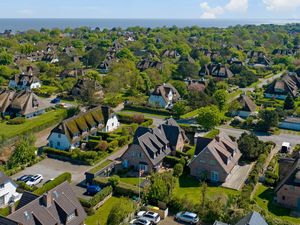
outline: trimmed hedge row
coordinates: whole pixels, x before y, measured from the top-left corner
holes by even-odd
[[[124,196],[128,196],[130,197],[138,195],[139,191],[139,188],[136,186],[119,181],[114,190],[115,194]],[[96,177],[94,180],[94,183],[102,187],[105,187],[110,185],[109,179],[107,178]],[[141,190],[140,189],[141,193],[143,192],[142,188]]]
[[[43,150],[44,153],[51,155],[55,155],[63,157],[68,158],[71,160],[77,161],[83,163],[81,164],[93,165],[95,161],[96,161],[101,157],[101,153],[99,153],[95,151],[82,151],[78,149],[76,149],[72,151],[65,151],[52,148],[48,147],[45,147]]]
[[[171,166],[172,167],[173,167],[177,164],[181,162],[181,159],[177,157],[173,156],[166,156],[163,160],[164,163]]]
[[[131,110],[139,112],[146,113],[155,114],[165,116],[175,116],[177,115],[165,109],[154,108],[147,106],[130,105],[126,104],[124,108],[126,110]]]
[[[104,188],[90,199],[89,200],[85,199],[80,199],[80,202],[83,207],[87,208],[91,208],[95,206],[100,202],[103,200],[112,193],[113,189],[112,186],[107,186]]]
[[[128,124],[137,123],[134,118],[134,116],[135,114],[119,113],[118,114],[117,113],[118,117],[118,118],[121,123]],[[153,119],[145,117],[143,122],[142,122],[138,125],[143,126],[147,127],[152,125],[153,123]]]
[[[53,180],[45,184],[40,188],[39,188],[36,190],[32,192],[37,195],[41,195],[56,187],[57,186],[66,181],[71,182],[72,177],[71,173],[65,172],[57,177]]]

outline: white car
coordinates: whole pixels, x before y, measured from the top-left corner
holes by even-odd
[[[180,212],[176,214],[175,218],[177,221],[186,222],[192,224],[197,224],[199,222],[199,218],[198,218],[197,214],[189,212]]]
[[[33,176],[25,183],[29,186],[33,186],[38,184],[42,182],[43,178],[44,177],[40,174],[38,174]]]
[[[161,219],[158,213],[156,213],[149,211],[145,212],[147,211],[140,211],[137,215],[138,218],[141,219],[147,220],[155,224],[158,224],[159,223]]]
[[[151,225],[152,224],[149,220],[141,219],[143,218],[139,218],[132,220],[130,223],[130,224],[135,225]]]

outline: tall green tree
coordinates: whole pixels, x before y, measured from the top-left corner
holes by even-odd
[[[217,103],[219,109],[221,112],[224,108],[226,104],[228,97],[227,91],[220,89],[222,90],[217,90],[214,94],[213,96]]]
[[[295,108],[295,103],[293,97],[292,98],[291,94],[288,94],[285,100],[284,105],[284,109],[287,110],[291,110]]]
[[[221,121],[221,115],[219,109],[215,106],[207,106],[199,109],[199,113],[197,119],[198,124],[202,126],[205,130],[209,130],[213,128],[218,125]]]
[[[7,163],[7,167],[10,169],[23,165],[25,165],[28,163],[32,162],[36,157],[36,151],[37,151],[36,147],[34,147],[35,140],[34,136],[30,136],[28,137],[24,137],[20,139],[16,145],[15,149],[12,155],[8,161]]]

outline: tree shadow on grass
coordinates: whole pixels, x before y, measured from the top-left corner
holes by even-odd
[[[179,185],[181,188],[188,187],[199,187],[200,185],[199,179],[198,181],[196,178],[186,175],[182,175],[179,179]]]

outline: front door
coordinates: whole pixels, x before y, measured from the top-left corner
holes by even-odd
[[[144,164],[140,164],[139,169],[140,167],[140,171],[147,172],[148,172],[148,165]]]
[[[211,181],[214,182],[219,182],[219,173],[215,171],[211,171]]]

